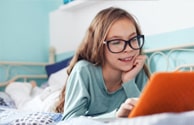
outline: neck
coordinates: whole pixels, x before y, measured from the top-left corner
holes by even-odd
[[[105,81],[105,85],[108,91],[111,92],[117,91],[121,86],[122,84],[121,73],[120,71],[105,67],[102,68],[102,69],[104,81]]]

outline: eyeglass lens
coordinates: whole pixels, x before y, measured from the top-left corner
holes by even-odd
[[[108,47],[110,51],[114,53],[118,53],[124,51],[126,48],[128,44],[132,49],[137,50],[141,48],[142,48],[142,47],[144,43],[144,37],[142,36],[137,36],[133,38],[128,41],[123,40],[119,39],[109,41],[108,43]]]

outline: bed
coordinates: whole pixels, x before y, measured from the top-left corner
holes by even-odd
[[[84,125],[90,124],[99,125],[109,124],[114,125],[118,124],[121,125],[164,125],[170,124],[183,125],[187,124],[188,125],[194,123],[194,111],[179,113],[180,114],[169,113],[165,113],[148,116],[133,118],[130,119],[126,118],[117,118],[95,119],[84,117],[75,118],[65,121],[61,121],[63,115],[59,113],[49,112],[48,106],[46,110],[37,108],[36,110],[28,111],[19,110],[11,106],[11,102],[9,106],[0,106],[0,124],[18,124],[23,122],[25,124],[55,124],[60,125],[64,124],[73,125],[75,124]],[[42,107],[46,107],[46,104],[51,103],[58,97],[60,91],[65,82],[65,78],[67,77],[66,71],[66,67],[71,58],[69,58],[59,62],[55,62],[54,57],[55,55],[52,51],[49,55],[50,61],[47,63],[25,63],[15,62],[17,63],[9,62],[0,62],[0,66],[5,65],[9,68],[6,70],[6,74],[10,74],[10,70],[9,65],[20,66],[25,66],[29,67],[33,65],[45,67],[48,66],[47,68],[53,70],[43,74],[27,74],[17,75],[11,78],[7,75],[5,81],[0,83],[0,87],[6,86],[8,82],[12,80],[22,79],[27,82],[30,79],[46,79],[51,86],[55,86],[54,89],[50,89],[46,90],[51,92],[49,96],[48,92],[45,96],[44,93],[41,97],[45,97],[44,103],[40,102],[39,96],[32,104],[37,103],[35,104],[42,105]],[[150,68],[151,74],[158,72],[186,71],[192,72],[194,69],[194,58],[192,58],[194,50],[194,44],[184,45],[165,48],[147,50],[143,51],[147,54],[147,64]]]
[[[47,79],[47,76],[44,71],[45,66],[55,63],[55,51],[54,47],[50,47],[49,50],[49,56],[48,58],[49,62],[44,62],[46,63],[40,62],[16,62],[10,61],[12,62],[6,61],[0,61],[0,68],[1,74],[0,83],[0,87],[4,87],[5,86],[11,81],[15,81],[19,80],[28,81],[30,79]],[[20,72],[20,71],[24,71],[25,72]],[[38,72],[37,70],[38,68]]]
[[[67,66],[71,58],[72,57],[68,57],[63,60],[56,62],[55,57],[56,57],[55,53],[55,49],[51,46],[49,53],[49,62],[44,63],[36,62],[14,62],[0,61],[0,69],[1,73],[0,82],[0,124],[20,124],[24,123],[35,124],[49,124],[61,120],[62,114],[54,113],[52,112],[53,108],[47,105],[53,103],[53,106],[55,101],[58,97],[62,87],[64,86],[65,80],[67,76],[65,67]],[[34,96],[31,90],[26,94],[29,94],[31,98],[26,101],[22,108],[18,108],[15,98],[13,98],[15,93],[11,94],[6,92],[8,84],[13,84],[19,83],[20,87],[26,87],[21,85],[29,84],[31,80],[38,82],[38,88],[43,91],[39,91],[38,95]],[[20,100],[24,101],[24,95]],[[21,92],[22,91],[26,91],[26,89],[22,88]],[[17,87],[12,89],[17,90]],[[11,91],[14,92],[16,91]]]

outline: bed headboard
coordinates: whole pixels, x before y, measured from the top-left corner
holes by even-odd
[[[49,55],[48,59],[49,61],[45,63],[39,62],[16,62],[0,61],[0,69],[1,73],[0,82],[0,87],[6,86],[10,81],[15,81],[21,79],[24,81],[27,81],[29,79],[47,79],[47,76],[45,72],[45,66],[49,64],[51,64],[55,62],[55,49],[54,47],[50,47],[49,50]]]
[[[145,50],[146,55],[148,56],[147,63],[148,67],[150,68],[150,72],[152,73],[160,71],[171,71],[182,70],[186,70],[193,71],[194,63],[194,58],[193,54],[194,50],[194,44],[186,44],[182,45],[170,47],[157,49],[155,49]]]
[[[167,71],[186,70],[193,71],[194,69],[194,60],[193,56],[194,48],[194,44],[187,44],[183,45],[164,48],[154,49],[148,49],[143,52],[148,56],[147,61],[148,68],[149,68],[151,73],[163,71]],[[49,64],[51,64],[55,62],[55,50],[53,47],[49,48],[49,62],[45,63],[35,62],[5,62],[1,61],[0,64],[0,69],[3,69],[4,71],[3,73],[4,76],[3,81],[1,77],[0,78],[1,80],[0,83],[0,87],[6,85],[11,81],[15,80],[22,79],[26,81],[29,79],[47,79],[47,76],[45,72],[45,66]],[[33,70],[37,68],[42,70],[42,73],[33,71]],[[17,72],[21,70],[18,70],[20,69],[29,73],[23,74],[19,72]],[[3,75],[1,73],[0,75],[1,76]],[[17,69],[16,73],[15,69]]]

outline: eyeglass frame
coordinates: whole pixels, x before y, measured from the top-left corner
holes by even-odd
[[[109,51],[113,53],[120,53],[124,51],[126,49],[127,45],[127,44],[134,50],[138,50],[142,49],[143,46],[145,41],[144,36],[145,35],[137,35],[128,40],[127,41],[122,39],[114,39],[106,41],[103,41],[103,44],[106,44],[108,48]],[[124,46],[122,50],[118,52],[114,52],[110,49],[109,44],[112,40],[113,42],[115,40],[121,40],[125,42]],[[142,46],[139,48],[133,48],[131,44],[131,40],[135,39],[133,38],[142,38],[143,40]]]

